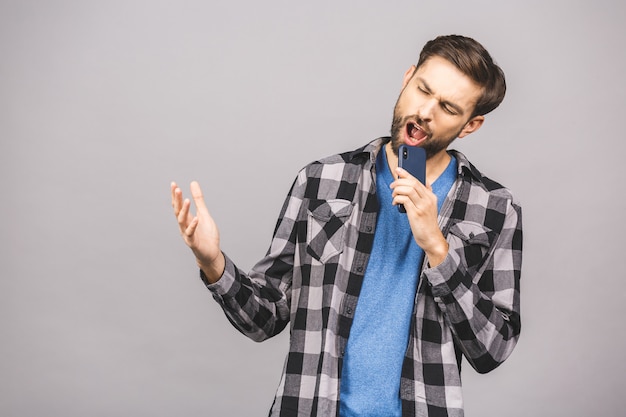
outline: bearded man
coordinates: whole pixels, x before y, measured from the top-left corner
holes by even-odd
[[[453,35],[439,37],[425,44],[417,64],[405,71],[402,89],[394,110],[391,137],[379,138],[358,149],[313,162],[300,171],[283,205],[269,250],[248,275],[220,250],[218,230],[207,209],[198,182],[191,183],[191,193],[198,212],[190,214],[190,199],[183,199],[181,189],[172,182],[172,203],[182,237],[194,253],[202,279],[237,330],[257,341],[268,339],[288,327],[291,335],[289,352],[270,416],[464,416],[460,372],[462,356],[481,374],[493,370],[510,355],[520,335],[520,278],[522,251],[521,208],[508,189],[481,174],[460,152],[448,149],[451,143],[480,129],[487,115],[502,102],[506,90],[504,75],[484,47],[471,38]],[[398,150],[401,144],[423,148],[426,152],[426,185],[398,166]],[[405,214],[393,207],[402,204]]]

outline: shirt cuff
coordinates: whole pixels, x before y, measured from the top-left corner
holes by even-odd
[[[449,251],[443,262],[436,266],[431,268],[427,268],[424,273],[428,283],[431,287],[433,296],[438,297],[444,297],[450,294],[457,285],[453,285],[454,276],[458,271],[460,263],[459,255],[453,251]]]
[[[200,268],[200,277],[205,286],[215,295],[223,298],[227,298],[235,294],[239,285],[236,279],[237,273],[237,268],[232,260],[224,254],[225,261],[225,267],[222,276],[214,283],[209,283],[206,276]]]

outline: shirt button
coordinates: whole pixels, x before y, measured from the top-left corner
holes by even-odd
[[[363,267],[360,266],[356,269],[358,273],[359,271],[359,273],[363,271]]]
[[[351,307],[347,307],[346,310],[346,314],[351,315],[353,313],[353,309]]]

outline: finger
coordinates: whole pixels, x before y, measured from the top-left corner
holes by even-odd
[[[414,179],[415,177],[411,175],[408,171],[400,167],[396,167],[396,173],[400,179],[409,179],[413,178]]]
[[[172,207],[175,208],[175,190],[178,188],[175,182],[171,182],[170,186],[171,194],[171,199]]]
[[[192,237],[195,232],[196,229],[199,222],[198,217],[194,217],[188,226],[185,230],[184,233],[187,237]]]
[[[192,181],[190,185],[191,192],[194,203],[198,211],[208,211],[206,206],[201,188],[197,181]]]
[[[398,168],[398,177],[396,181],[406,181],[418,183],[423,186],[424,185],[422,182],[407,171],[401,168]]]
[[[405,208],[405,210],[412,210],[412,206],[414,206],[413,202],[412,201],[408,196],[404,195],[398,195],[394,197],[392,201],[392,205],[396,206],[397,205],[403,205]]]
[[[183,233],[190,223],[192,221],[190,211],[189,213],[191,203],[189,199],[185,199],[182,204],[180,211],[178,214],[177,218],[179,225],[181,233]]]
[[[421,197],[420,193],[411,185],[401,185],[401,184],[396,186],[393,190],[392,197],[403,196],[407,197],[409,199],[420,199]]]
[[[414,181],[418,183],[422,186],[426,185],[423,183],[415,177],[408,171],[402,168],[398,167],[396,169],[396,174],[398,174],[398,180],[405,180]]]
[[[175,191],[178,187],[176,183],[172,181],[170,185],[171,195],[173,204],[174,200]]]
[[[390,185],[393,190],[393,194],[403,194],[410,195],[414,196],[418,198],[423,198],[427,195],[426,190],[423,184],[416,179],[400,179],[395,181]]]
[[[172,191],[172,206],[174,210],[175,215],[178,216],[182,206],[182,190],[174,183],[173,182],[171,187]]]
[[[399,178],[406,178],[408,174],[409,176],[410,174],[406,170],[400,167],[396,167],[396,173]]]

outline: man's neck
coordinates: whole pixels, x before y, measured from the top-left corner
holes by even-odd
[[[432,184],[446,169],[451,159],[446,150],[442,150],[426,160],[426,178],[427,184]],[[398,165],[398,156],[393,152],[390,141],[386,145],[386,152],[387,160],[390,170],[395,178],[397,179],[397,174],[395,173],[395,169]]]

